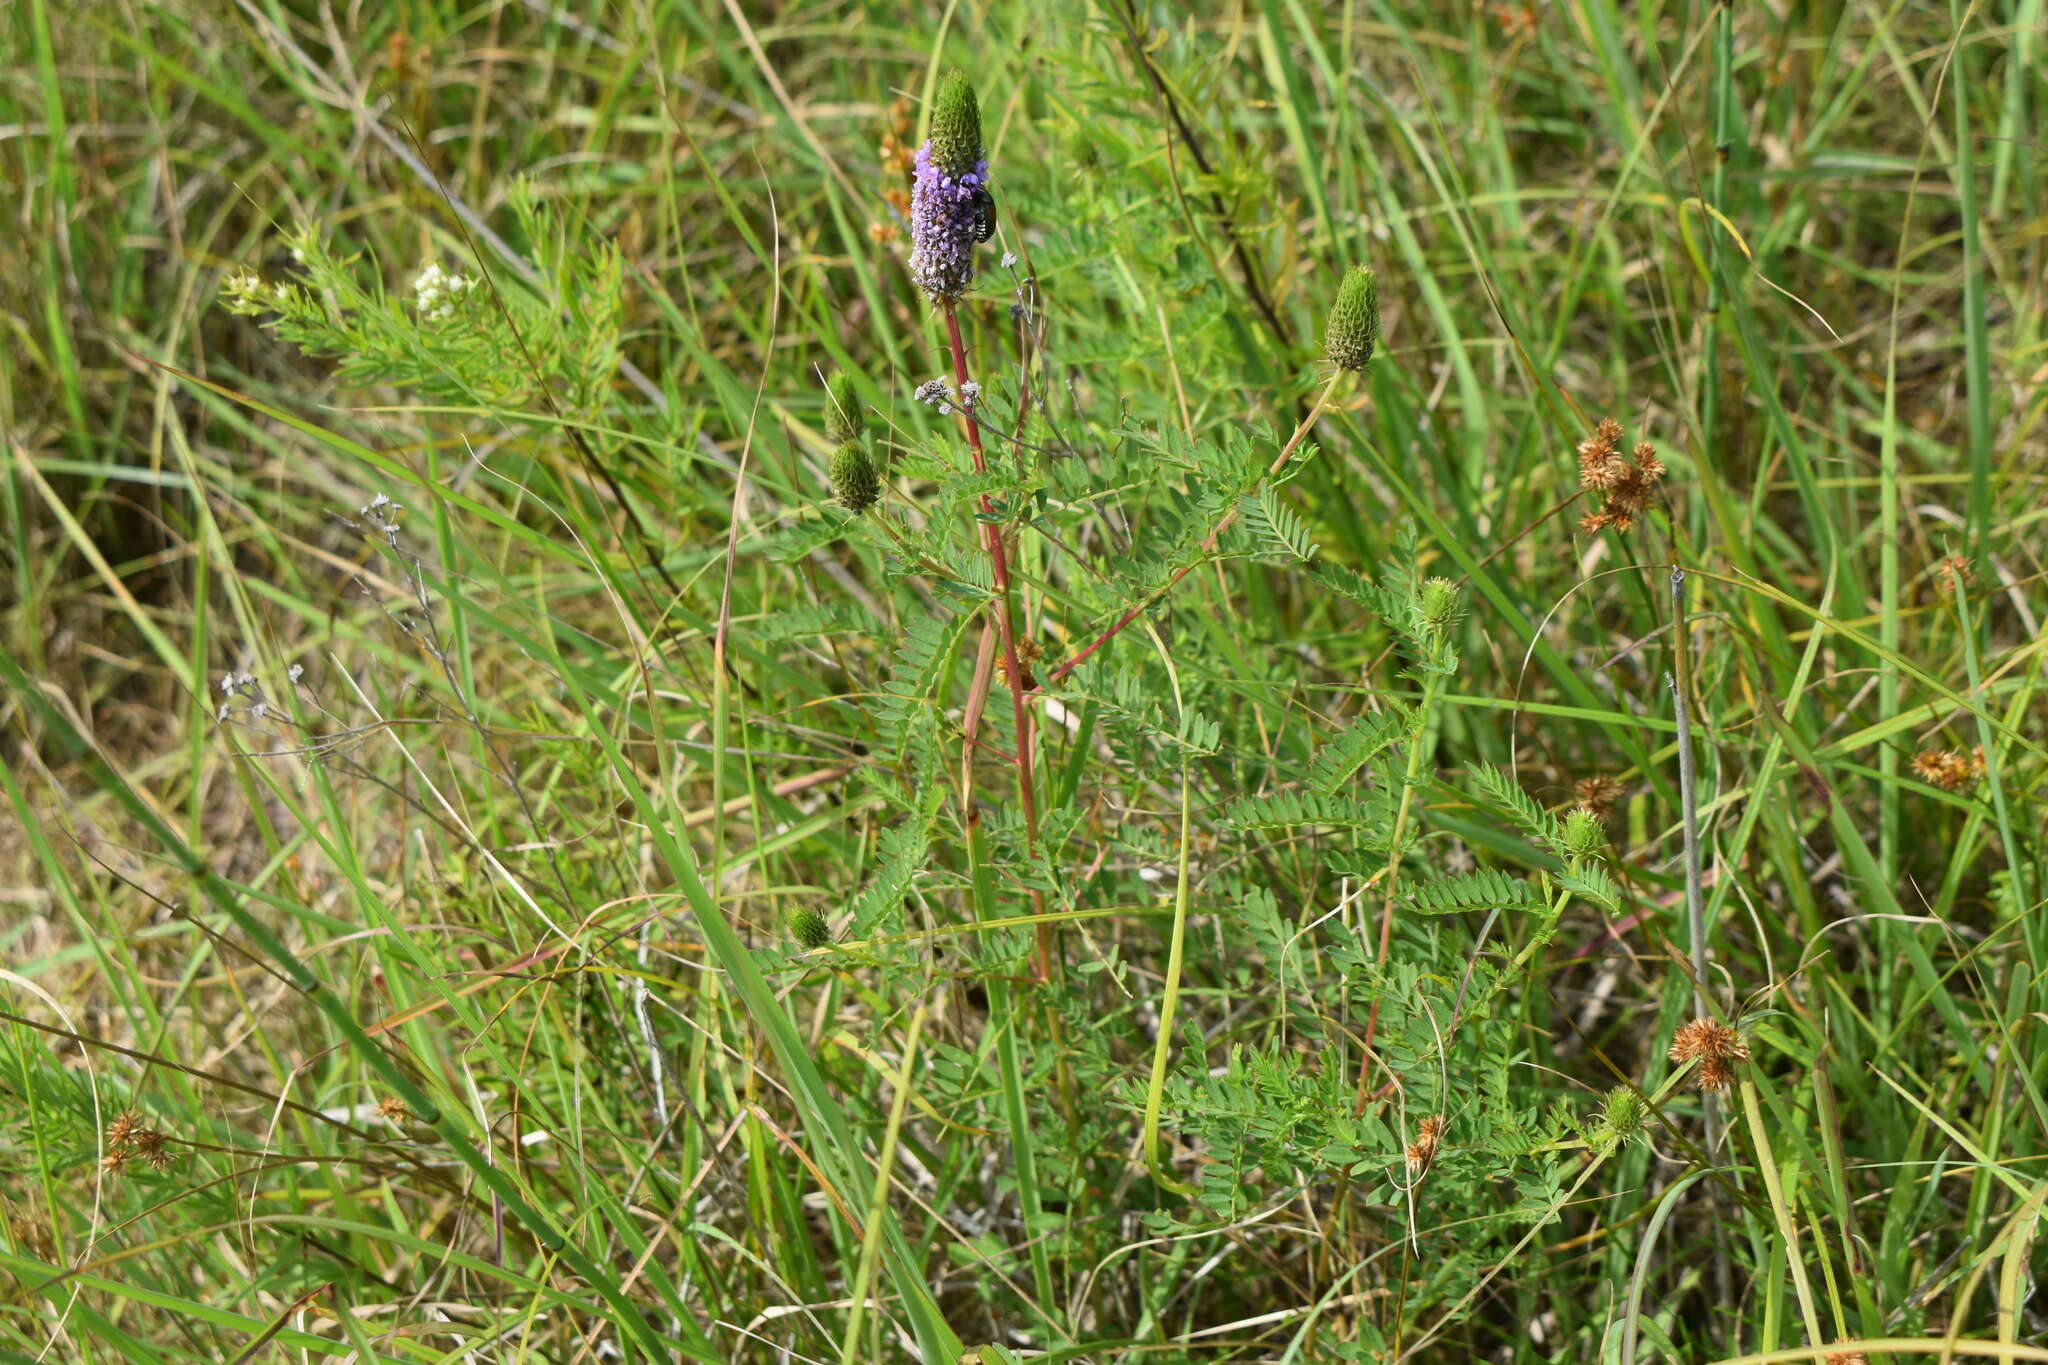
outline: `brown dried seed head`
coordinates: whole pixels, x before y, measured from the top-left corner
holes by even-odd
[[[1912,763],[1913,771],[1926,782],[1948,791],[1960,791],[1972,785],[1986,773],[1986,762],[1980,746],[1968,756],[1955,751],[1926,751],[1916,755]]]
[[[1445,1121],[1442,1116],[1433,1115],[1423,1119],[1419,1127],[1417,1138],[1406,1147],[1404,1154],[1406,1167],[1411,1177],[1420,1175],[1432,1165],[1440,1150]]]
[[[130,1144],[135,1133],[143,1127],[141,1116],[136,1111],[127,1111],[120,1114],[109,1123],[106,1135],[107,1144],[111,1147],[124,1148]]]
[[[1734,1078],[1732,1063],[1749,1060],[1749,1049],[1736,1030],[1708,1017],[1699,1017],[1682,1026],[1676,1034],[1668,1056],[1672,1061],[1682,1063],[1698,1060],[1695,1081],[1704,1092],[1726,1090]]]
[[[1868,1365],[1868,1357],[1866,1353],[1861,1351],[1845,1351],[1841,1352],[1830,1352],[1826,1357],[1826,1365]]]
[[[1574,792],[1577,803],[1597,815],[1603,817],[1610,813],[1623,790],[1623,784],[1617,779],[1603,774],[1580,779],[1575,785]]]

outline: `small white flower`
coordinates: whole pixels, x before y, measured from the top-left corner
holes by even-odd
[[[1005,250],[1000,261],[1001,268],[1007,270],[1012,268],[1017,264],[1018,258],[1015,252]]]
[[[914,390],[914,400],[924,404],[935,405],[942,403],[948,394],[945,381],[939,377],[925,381]]]
[[[302,678],[304,671],[304,665],[295,663],[288,670],[288,681],[296,685]]]
[[[969,380],[960,385],[960,397],[962,406],[970,410],[978,407],[981,394],[981,387],[977,381]]]

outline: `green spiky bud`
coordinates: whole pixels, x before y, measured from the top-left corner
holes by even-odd
[[[1328,360],[1340,370],[1359,372],[1365,370],[1374,353],[1380,333],[1380,315],[1375,273],[1367,267],[1354,267],[1344,277],[1328,317],[1325,339],[1325,349]]]
[[[864,512],[879,499],[881,487],[879,474],[863,440],[853,439],[840,445],[831,460],[829,474],[833,494],[842,505],[856,513]]]
[[[1561,827],[1560,842],[1567,853],[1579,857],[1588,857],[1598,852],[1606,843],[1606,834],[1602,819],[1591,810],[1579,805],[1566,814]]]
[[[815,909],[807,907],[797,910],[788,917],[788,929],[792,938],[804,948],[813,950],[823,947],[831,941],[830,927],[824,916]]]
[[[845,372],[834,373],[828,382],[825,415],[825,430],[828,439],[835,447],[858,439],[864,434],[866,425],[865,412],[855,393],[853,376]]]
[[[1649,1119],[1650,1111],[1647,1102],[1639,1092],[1627,1085],[1619,1085],[1608,1092],[1598,1118],[1597,1131],[1599,1136],[1618,1142],[1625,1142],[1643,1129]]]
[[[1457,617],[1460,601],[1459,589],[1452,580],[1440,577],[1432,577],[1421,584],[1417,599],[1417,608],[1424,621],[1433,628],[1441,630],[1449,626]]]
[[[974,89],[964,73],[954,68],[943,77],[934,100],[930,130],[931,162],[944,174],[955,179],[975,171],[983,159],[984,148],[978,103]]]

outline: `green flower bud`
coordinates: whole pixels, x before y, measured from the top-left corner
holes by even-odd
[[[856,513],[864,512],[879,499],[881,488],[880,478],[864,441],[855,438],[840,445],[831,460],[829,473],[832,492],[841,504]]]
[[[1325,339],[1325,349],[1328,360],[1340,370],[1362,372],[1371,360],[1379,338],[1380,316],[1375,275],[1368,267],[1354,267],[1345,275],[1329,314]]]
[[[1421,584],[1417,602],[1418,609],[1424,621],[1432,627],[1440,630],[1450,625],[1456,618],[1460,601],[1459,589],[1452,580],[1440,577],[1432,577]]]
[[[858,439],[865,433],[865,412],[854,391],[853,375],[839,371],[828,380],[825,416],[825,429],[828,440],[836,446]]]
[[[831,941],[830,925],[821,913],[811,908],[802,908],[789,915],[788,929],[792,938],[805,949],[819,949]]]
[[[1577,806],[1566,814],[1562,823],[1560,841],[1567,854],[1580,857],[1592,856],[1606,844],[1606,832],[1601,818],[1585,806]]]
[[[973,87],[963,73],[956,69],[948,72],[941,82],[934,100],[930,133],[931,163],[953,180],[976,171],[983,159],[984,148],[978,102]]]
[[[1598,1118],[1597,1134],[1617,1142],[1626,1141],[1644,1128],[1650,1116],[1649,1106],[1641,1094],[1628,1085],[1619,1085],[1608,1092]]]

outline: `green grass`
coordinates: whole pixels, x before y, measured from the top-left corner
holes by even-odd
[[[2040,495],[2047,462],[2041,2],[1636,6],[837,4],[20,4],[0,9],[0,542],[0,1360],[1434,1362],[2048,1359],[2048,1320],[2033,1293],[2048,1175]],[[947,66],[978,89],[998,218],[958,317],[989,470],[973,472],[961,422],[912,395],[955,368],[945,318],[910,283],[895,192]],[[1577,447],[1609,416],[1668,468],[1628,530],[1587,530]],[[831,503],[824,375],[849,373],[886,494],[862,517]],[[1334,380],[1320,342],[1339,278],[1373,267],[1385,325],[1372,367]],[[1701,998],[1746,1044],[1723,1091],[1668,1055]],[[476,282],[445,320],[421,316],[412,282],[429,262]],[[1010,648],[1041,683],[1013,710]]]

